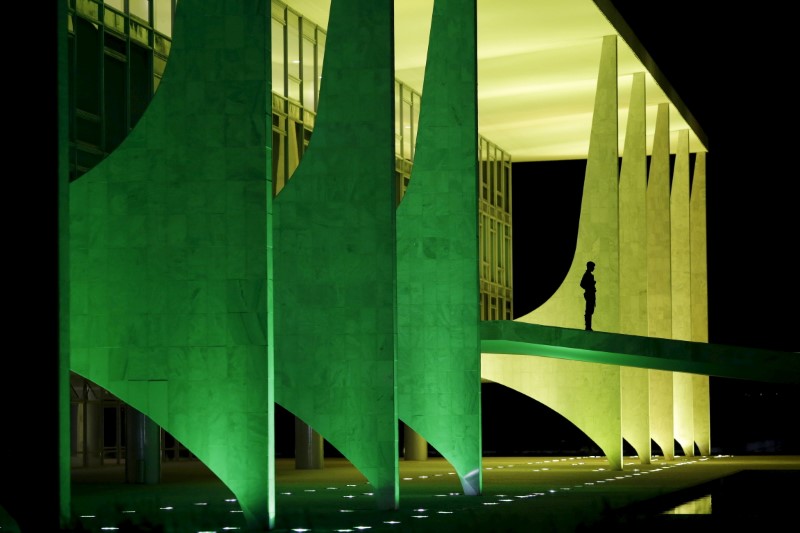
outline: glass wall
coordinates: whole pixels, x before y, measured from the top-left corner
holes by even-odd
[[[92,168],[119,145],[143,114],[164,73],[170,48],[176,0],[64,0],[68,6],[68,41],[70,122],[69,127],[70,180],[76,179]]]

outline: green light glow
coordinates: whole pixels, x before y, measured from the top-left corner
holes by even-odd
[[[303,420],[347,457],[373,485],[379,508],[396,508],[399,500],[398,477],[398,432],[396,398],[395,276],[394,93],[392,2],[368,0],[333,1],[326,44],[325,70],[314,134],[296,172],[275,199],[276,401]]]
[[[402,420],[431,443],[457,470],[465,494],[481,493],[481,434],[480,411],[479,292],[477,218],[477,123],[476,16],[474,2],[436,2],[434,7],[416,154],[409,187],[398,209],[398,364],[399,412]]]
[[[169,65],[159,89],[137,127],[113,154],[70,186],[71,276],[71,369],[98,384],[149,417],[188,447],[235,493],[249,523],[255,527],[269,527],[274,521],[273,405],[268,334],[271,320],[267,228],[269,221],[269,107],[269,0],[226,5],[223,25],[218,11],[197,0],[182,0],[176,16],[175,35]],[[229,56],[237,56],[234,77]]]

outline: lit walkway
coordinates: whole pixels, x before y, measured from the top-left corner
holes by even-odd
[[[619,365],[779,383],[800,383],[800,353],[787,352],[627,335],[537,325],[513,321],[481,321],[481,349],[482,353],[532,355]]]
[[[476,497],[464,496],[452,468],[440,457],[416,462],[400,461],[400,510],[377,512],[366,479],[344,459],[327,458],[324,470],[295,470],[293,459],[278,459],[276,471],[277,531],[397,531],[600,531],[613,521],[618,532],[624,524],[635,530],[633,517],[620,518],[619,508],[639,502],[641,512],[651,517],[684,502],[705,496],[722,477],[735,492],[712,502],[714,510],[736,511],[736,515],[717,516],[715,526],[723,523],[777,525],[794,513],[788,498],[794,493],[791,485],[800,481],[800,457],[717,456],[702,458],[678,458],[668,463],[656,457],[651,465],[641,465],[636,458],[625,458],[626,472],[609,471],[604,457],[520,457],[484,458],[484,494]],[[101,531],[102,527],[118,526],[127,520],[134,524],[164,524],[164,531],[223,531],[229,528],[244,530],[244,519],[229,491],[198,460],[163,464],[161,485],[125,485],[123,466],[73,470],[73,504],[78,514],[94,516],[80,519],[86,531]],[[739,472],[767,475],[781,480],[773,484],[751,477],[743,489],[733,483]],[[679,522],[682,529],[691,524],[709,526],[708,517],[696,516],[697,522]],[[676,527],[664,516],[648,522],[649,532],[659,519],[664,527]]]

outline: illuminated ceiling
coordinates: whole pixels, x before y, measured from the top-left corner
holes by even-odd
[[[586,159],[602,39],[606,35],[619,34],[618,45],[620,154],[622,152],[632,74],[646,72],[648,154],[651,149],[658,103],[670,102],[671,145],[676,147],[678,131],[689,129],[690,152],[706,152],[705,135],[630,31],[607,0],[477,0],[478,20],[478,93],[479,133],[510,154],[515,162],[575,159]],[[395,57],[396,78],[423,94],[424,69],[433,0],[395,0]],[[318,25],[327,28],[330,0],[286,0],[287,5]],[[643,64],[652,65],[649,72]]]

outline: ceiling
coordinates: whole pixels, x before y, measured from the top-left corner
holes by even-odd
[[[585,159],[587,155],[602,39],[605,35],[618,34],[619,109],[620,154],[623,148],[632,73],[646,72],[647,150],[650,154],[658,104],[669,102],[673,152],[679,130],[689,130],[690,152],[706,152],[705,134],[653,63],[625,22],[607,0],[477,0],[478,54],[478,94],[479,134],[508,153],[514,162]],[[396,78],[424,95],[424,71],[433,0],[395,0],[395,54]],[[287,5],[318,25],[327,28],[330,0],[283,0]]]

